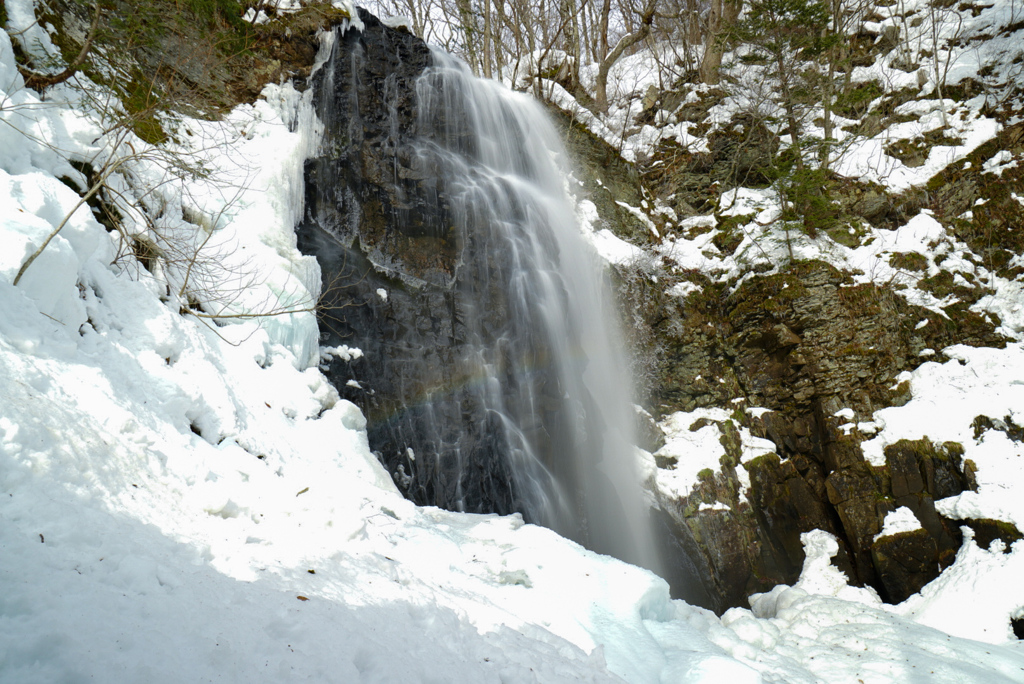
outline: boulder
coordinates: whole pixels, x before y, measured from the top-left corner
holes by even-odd
[[[919,590],[926,584],[936,577],[939,571],[938,555],[935,539],[922,529],[881,537],[871,545],[871,555],[880,581],[883,598],[892,603],[900,603]]]

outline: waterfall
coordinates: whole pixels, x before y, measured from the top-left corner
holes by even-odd
[[[426,54],[386,38],[384,55],[398,55],[396,70],[372,69],[374,41],[347,33],[324,70],[317,96],[327,135],[323,153],[307,167],[307,218],[300,230],[300,244],[319,255],[327,280],[334,278],[336,317],[325,327],[327,342],[360,346],[364,359],[331,362],[330,376],[367,413],[370,444],[407,495],[419,503],[473,512],[521,512],[526,520],[546,526],[593,549],[652,567],[654,554],[634,460],[631,386],[597,257],[581,237],[567,186],[567,153],[539,104],[496,83],[475,78],[464,64],[437,50]]]

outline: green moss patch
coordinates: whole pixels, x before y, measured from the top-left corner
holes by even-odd
[[[731,298],[736,304],[732,311],[732,318],[744,318],[748,316],[761,317],[776,317],[791,310],[794,301],[807,295],[807,289],[802,280],[802,276],[823,269],[831,272],[837,277],[841,277],[838,271],[831,265],[820,261],[794,261],[786,271],[752,278],[741,285]]]
[[[859,119],[868,113],[871,103],[884,95],[884,87],[877,81],[873,80],[852,85],[839,93],[835,100],[834,111],[838,115],[848,119]]]
[[[863,223],[859,221],[854,221],[833,226],[825,230],[826,234],[834,241],[849,248],[855,248],[861,246],[863,239],[868,235],[867,226]]]
[[[742,226],[748,223],[754,218],[753,214],[720,217],[718,221],[718,233],[712,238],[712,242],[723,254],[732,256],[745,237]]]
[[[907,167],[914,168],[922,166],[928,159],[931,149],[937,146],[956,146],[962,144],[962,140],[948,135],[943,131],[939,129],[925,133],[921,136],[911,139],[904,139],[896,141],[885,148],[887,154],[902,161]]]
[[[956,274],[946,271],[941,271],[935,275],[921,279],[918,283],[918,288],[929,292],[937,298],[942,299],[952,295],[960,300],[972,303],[981,297],[983,293],[980,288],[966,286],[956,283]]]
[[[906,271],[912,271],[921,272],[926,270],[928,266],[928,259],[922,254],[915,252],[898,252],[892,254],[889,258],[889,263],[895,268]]]

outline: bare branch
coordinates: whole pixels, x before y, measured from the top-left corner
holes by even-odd
[[[13,281],[13,285],[17,286],[26,271],[61,231],[73,215],[105,186],[108,177],[123,162],[119,160],[107,168],[103,174],[96,180],[85,195],[81,197],[72,210],[66,214],[62,221],[48,235],[42,243],[22,264]]]
[[[42,90],[64,82],[76,74],[89,53],[98,28],[101,16],[101,8],[98,1],[94,5],[94,17],[85,41],[78,55],[63,71],[57,74],[39,74],[20,67],[19,70],[24,78],[26,87],[38,90]]]

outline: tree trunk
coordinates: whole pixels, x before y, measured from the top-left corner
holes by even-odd
[[[483,21],[482,59],[483,63],[482,73],[485,78],[490,79],[492,76],[492,34],[491,0],[484,0]]]
[[[691,45],[695,45],[701,42],[701,32],[699,19],[700,9],[697,0],[687,0],[686,5],[686,19],[685,19],[687,42]]]
[[[478,55],[476,43],[478,39],[476,23],[470,0],[456,0],[456,6],[459,16],[459,21],[461,25],[465,42],[466,52],[466,59],[469,64],[475,73],[479,74],[481,65]]]
[[[600,18],[598,33],[599,42],[598,47],[599,54],[598,57],[602,60],[608,55],[609,49],[608,35],[609,27],[609,18],[611,7],[610,0],[603,0]]]
[[[701,81],[710,85],[718,85],[720,78],[720,69],[725,47],[725,39],[729,30],[735,23],[738,18],[742,8],[742,0],[712,0],[707,32],[705,38],[705,49],[700,70]]]

